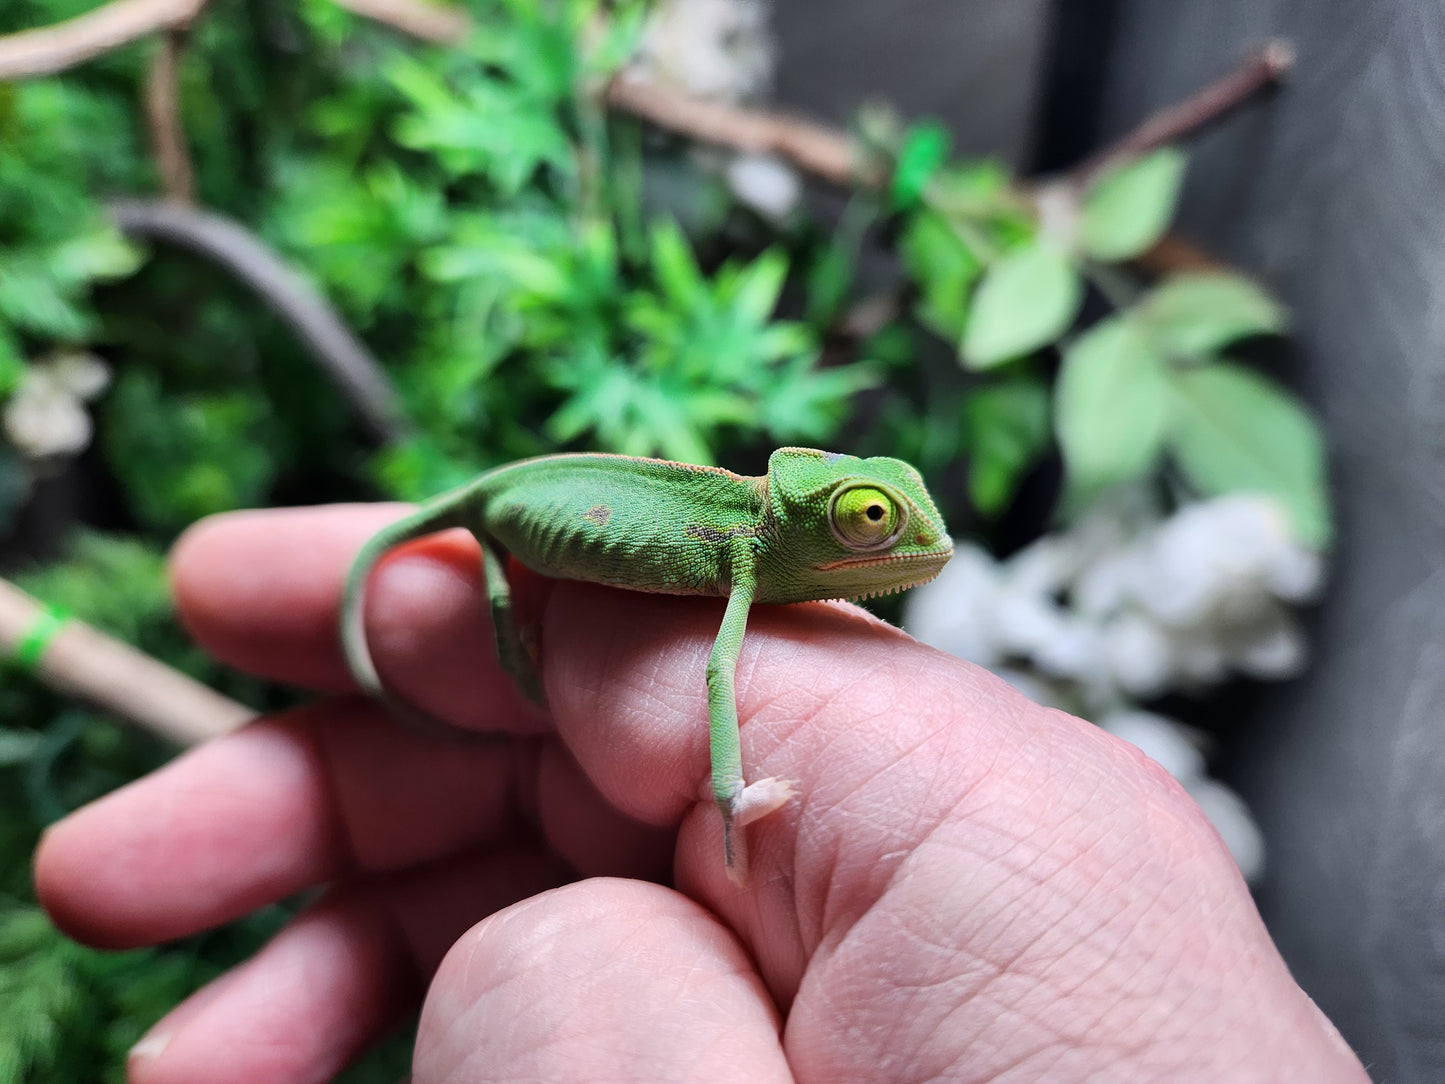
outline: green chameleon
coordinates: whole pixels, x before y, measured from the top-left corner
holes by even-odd
[[[751,604],[870,597],[926,583],[952,556],[951,540],[917,470],[896,458],[861,458],[797,447],[773,451],[765,477],[744,477],[719,468],[609,454],[560,454],[524,460],[491,470],[378,532],[361,550],[348,577],[341,618],[341,640],[351,672],[361,686],[411,720],[430,721],[386,691],[370,658],[363,625],[363,591],[371,569],[393,546],[445,529],[464,526],[479,539],[499,662],[534,700],[542,701],[536,663],[519,638],[512,616],[504,553],[540,574],[656,593],[726,597],[728,601],[706,672],[713,798],[722,814],[726,868],[735,883],[747,878],[743,826],[783,806],[795,794],[791,782],[770,778],[744,785],[733,679]]]

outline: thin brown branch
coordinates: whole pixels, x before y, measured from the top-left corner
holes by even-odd
[[[392,27],[417,38],[438,44],[453,44],[464,38],[471,29],[471,22],[466,12],[462,9],[421,0],[334,0],[337,4],[357,14]]]
[[[113,221],[127,236],[165,242],[189,250],[219,265],[260,296],[304,342],[326,374],[346,398],[375,437],[385,444],[400,439],[411,431],[401,400],[385,371],[327,301],[305,278],[245,226],[224,216],[165,201],[113,201],[107,208]]]
[[[45,649],[36,669],[39,679],[58,692],[86,700],[116,714],[157,735],[182,744],[193,744],[224,734],[254,717],[256,713],[141,651],[76,620],[66,620]],[[45,615],[45,607],[11,583],[0,578],[0,651],[10,654]]]
[[[172,28],[163,33],[148,69],[144,91],[144,106],[149,140],[165,194],[171,200],[187,204],[194,203],[194,176],[180,113],[179,90],[179,62],[184,43],[185,31]]]
[[[877,171],[861,161],[856,144],[843,132],[793,116],[744,109],[685,96],[622,74],[611,82],[605,96],[610,106],[692,139],[749,153],[774,155],[816,177],[838,186],[881,184]]]
[[[198,15],[206,0],[114,0],[98,9],[53,25],[0,36],[0,79],[15,79],[52,74],[83,62],[156,31],[184,27]],[[470,19],[461,9],[420,0],[335,0],[342,7],[421,39],[442,44],[458,42],[470,29]]]
[[[1139,256],[1134,262],[1147,271],[1157,276],[1183,272],[1216,271],[1228,270],[1226,265],[1192,244],[1173,235],[1166,235],[1151,248]]]
[[[0,36],[0,79],[14,79],[50,74],[70,67],[158,30],[183,26],[195,17],[205,0],[113,0],[102,7],[58,24]]]
[[[1070,180],[1081,187],[1119,161],[1139,156],[1162,146],[1195,134],[1201,129],[1233,112],[1261,91],[1279,82],[1294,65],[1294,48],[1285,40],[1275,39],[1248,56],[1232,71],[1181,101],[1158,110],[1119,140],[1103,148],[1070,171]]]

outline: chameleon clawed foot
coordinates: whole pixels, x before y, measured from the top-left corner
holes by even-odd
[[[729,800],[719,803],[723,824],[725,864],[729,879],[739,888],[746,887],[748,880],[749,854],[745,826],[783,807],[798,794],[797,784],[791,780],[769,777],[743,787]]]
[[[747,785],[732,803],[731,818],[734,825],[741,828],[783,807],[798,794],[798,787],[795,781],[773,777],[769,777]]]

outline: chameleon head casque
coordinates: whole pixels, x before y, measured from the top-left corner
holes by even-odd
[[[953,555],[952,540],[916,469],[901,460],[883,457],[863,458],[802,448],[781,448],[768,459],[768,526],[759,535],[758,601],[794,601],[835,598],[860,599],[902,590],[931,581]]]

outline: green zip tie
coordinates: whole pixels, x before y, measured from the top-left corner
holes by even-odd
[[[45,654],[56,637],[70,621],[70,615],[58,607],[44,605],[12,648],[11,657],[14,663],[24,670],[32,673],[38,671]]]

